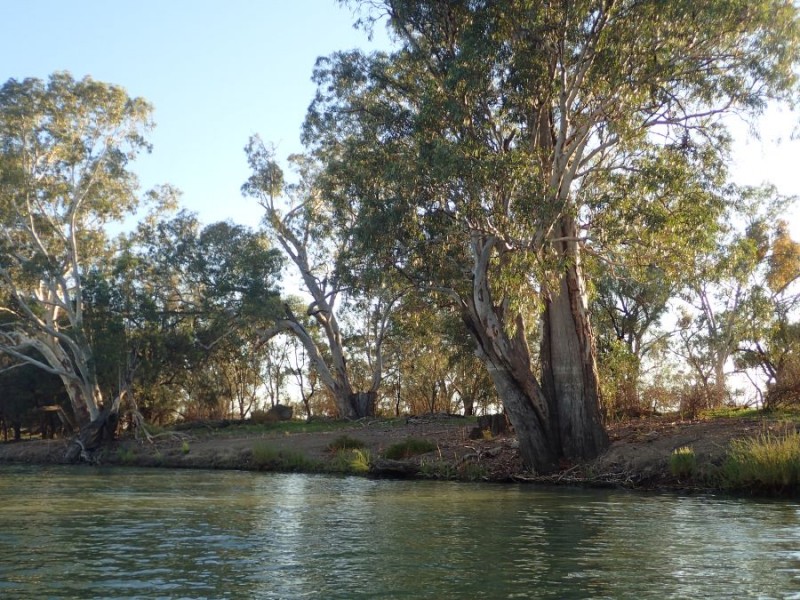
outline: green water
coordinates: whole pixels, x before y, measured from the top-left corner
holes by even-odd
[[[762,502],[705,496],[643,495],[624,492],[419,482],[384,481],[316,476],[200,471],[1,468],[0,473],[0,598],[381,598],[800,598],[800,505],[788,502]]]

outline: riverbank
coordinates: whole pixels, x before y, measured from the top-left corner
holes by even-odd
[[[539,478],[523,469],[515,436],[477,431],[475,419],[442,415],[350,422],[322,421],[263,424],[228,422],[201,423],[187,429],[154,433],[150,441],[124,437],[98,453],[94,460],[103,465],[154,467],[359,473],[364,475],[501,482],[522,481],[557,484],[612,486],[645,490],[707,490],[715,488],[713,472],[724,464],[732,441],[778,435],[798,426],[777,418],[754,415],[685,420],[674,417],[651,417],[609,425],[612,446],[601,457],[587,464],[563,464],[560,473]],[[0,463],[55,464],[63,462],[68,440],[30,440],[0,444]],[[691,469],[675,469],[673,453],[684,448],[693,454]],[[780,493],[797,491],[785,489]]]

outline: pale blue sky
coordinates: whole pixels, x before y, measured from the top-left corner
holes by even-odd
[[[255,227],[262,213],[253,200],[243,198],[238,190],[248,175],[243,148],[250,134],[260,133],[265,140],[274,142],[281,157],[300,150],[299,133],[305,111],[315,92],[310,78],[316,57],[355,47],[371,49],[388,45],[384,31],[379,29],[371,43],[364,32],[351,28],[355,17],[333,0],[0,0],[3,30],[0,34],[0,83],[10,78],[45,77],[55,70],[68,70],[77,78],[85,75],[124,86],[130,94],[144,97],[155,106],[156,129],[151,136],[153,154],[141,157],[134,165],[145,189],[159,183],[171,183],[183,191],[183,206],[199,213],[205,222],[228,219]],[[762,123],[762,141],[745,141],[746,129],[736,128],[740,136],[733,173],[740,182],[756,184],[766,180],[776,183],[784,194],[800,194],[800,142],[787,140],[798,116],[773,115]],[[791,214],[794,237],[800,240],[800,217]]]
[[[0,37],[0,82],[28,77],[45,78],[55,70],[68,70],[77,78],[90,74],[94,79],[123,85],[131,95],[144,97],[155,106],[156,128],[149,138],[154,147],[152,154],[140,157],[133,166],[145,189],[159,183],[171,183],[183,191],[183,206],[199,213],[205,222],[228,219],[256,227],[263,211],[250,199],[243,198],[238,190],[249,174],[243,149],[251,133],[260,133],[265,140],[274,142],[281,157],[301,150],[299,138],[301,124],[315,90],[310,78],[316,57],[355,47],[370,48],[388,44],[383,30],[378,30],[372,43],[363,31],[352,29],[355,19],[350,10],[331,0],[0,0],[3,25]]]

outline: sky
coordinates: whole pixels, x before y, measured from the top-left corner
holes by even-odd
[[[0,0],[3,25],[0,37],[0,82],[28,77],[45,78],[54,71],[67,70],[77,79],[89,74],[93,79],[123,86],[131,96],[143,97],[154,105],[155,130],[148,137],[153,146],[152,154],[140,156],[132,166],[144,189],[168,182],[183,191],[182,206],[198,213],[205,223],[228,219],[256,227],[263,213],[254,200],[241,197],[240,188],[250,174],[243,149],[249,137],[256,133],[275,145],[279,159],[302,150],[299,138],[305,112],[316,91],[310,77],[317,57],[357,47],[372,49],[389,45],[384,30],[377,30],[372,43],[365,32],[352,28],[356,16],[332,0]]]
[[[133,96],[143,97],[154,105],[156,128],[149,138],[154,150],[132,164],[145,189],[168,182],[183,191],[182,206],[199,214],[204,223],[225,220],[256,227],[263,213],[254,200],[241,197],[240,188],[249,174],[243,147],[253,133],[275,144],[279,159],[302,150],[299,139],[303,118],[316,89],[310,79],[316,57],[357,47],[368,50],[389,47],[385,32],[378,27],[372,40],[351,26],[357,17],[334,0],[0,0],[3,25],[0,37],[0,82],[28,77],[46,78],[53,71],[68,70],[76,79],[88,75],[97,80],[121,85]],[[732,173],[737,182],[745,184],[775,183],[783,194],[800,196],[800,140],[789,139],[799,117],[770,111],[758,126],[761,140],[751,139],[746,127],[735,127],[738,139]],[[800,214],[787,214],[794,238],[800,240]]]

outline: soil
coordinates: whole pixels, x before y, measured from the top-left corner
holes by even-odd
[[[709,420],[682,420],[671,417],[652,417],[609,425],[611,446],[602,456],[589,463],[575,465],[564,463],[558,474],[538,477],[524,469],[514,434],[484,435],[475,430],[474,420],[444,415],[428,415],[403,419],[378,419],[347,423],[278,424],[261,427],[226,422],[202,423],[190,429],[159,434],[149,441],[125,436],[91,457],[98,464],[155,467],[259,470],[334,471],[343,467],[330,446],[344,436],[360,441],[371,458],[370,475],[481,480],[496,482],[522,481],[579,485],[616,486],[639,489],[704,489],[697,481],[681,481],[670,472],[670,456],[674,450],[684,447],[693,448],[699,466],[721,465],[732,439],[758,436],[769,430],[784,431],[787,424],[755,418],[717,418]],[[63,440],[32,440],[0,443],[0,463],[61,464],[70,441]],[[386,449],[409,439],[427,439],[435,445],[436,450],[401,460],[381,459]]]

